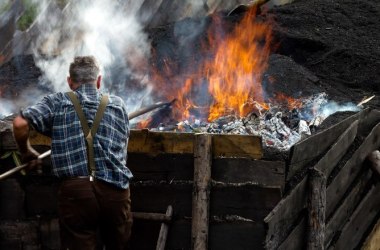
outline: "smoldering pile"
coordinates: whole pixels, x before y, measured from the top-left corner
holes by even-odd
[[[167,131],[191,133],[233,134],[246,135],[253,135],[262,137],[263,146],[283,151],[289,150],[294,144],[312,134],[325,119],[332,114],[338,111],[358,111],[361,109],[356,105],[352,104],[344,106],[328,101],[326,93],[321,93],[316,95],[300,100],[299,107],[291,109],[288,106],[279,104],[269,104],[269,108],[265,108],[258,103],[255,103],[255,107],[248,115],[241,117],[233,114],[222,116],[211,122],[204,121],[196,118],[185,120],[175,123],[174,121],[166,122],[160,122],[158,126],[152,127],[155,122],[150,121],[146,126],[153,131]],[[168,113],[168,108],[156,112],[160,114]]]

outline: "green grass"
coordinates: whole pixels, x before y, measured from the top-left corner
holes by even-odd
[[[20,17],[17,22],[17,28],[23,31],[29,28],[37,16],[37,5],[30,0],[22,0],[25,10],[23,14]]]

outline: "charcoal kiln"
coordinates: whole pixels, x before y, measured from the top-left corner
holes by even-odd
[[[167,230],[166,249],[331,249],[347,249],[360,248],[380,218],[380,186],[377,174],[365,157],[380,148],[379,73],[380,54],[377,45],[378,38],[376,13],[380,13],[374,2],[312,0],[299,1],[262,12],[255,12],[258,22],[254,28],[260,31],[259,43],[247,47],[266,49],[258,54],[247,54],[249,82],[244,76],[247,72],[239,72],[239,68],[226,69],[222,66],[229,62],[240,63],[242,57],[219,55],[220,50],[228,52],[233,41],[229,37],[250,9],[248,5],[241,5],[232,11],[206,12],[211,14],[201,18],[168,16],[169,23],[163,23],[157,17],[145,21],[145,28],[152,42],[152,56],[149,62],[149,80],[156,84],[152,86],[153,98],[146,105],[161,101],[162,108],[133,126],[128,149],[128,166],[134,175],[131,185],[132,211],[136,213],[158,213],[161,219],[154,221],[135,218],[129,249],[155,249],[163,220]],[[0,249],[59,249],[59,232],[56,193],[60,182],[50,175],[50,161],[45,159],[42,174],[24,172],[0,182]],[[8,58],[0,68],[0,154],[0,174],[10,169],[18,162],[17,149],[12,136],[8,114],[29,103],[30,96],[28,90],[39,90],[37,97],[52,92],[56,89],[45,77],[46,72],[40,70],[40,59],[61,59],[59,55],[21,55]],[[121,84],[108,83],[111,91],[127,95],[147,87],[136,83],[142,79],[124,75],[123,64],[111,69],[110,79]],[[50,139],[33,131],[30,141],[41,153],[50,149]],[[147,1],[143,4],[154,6],[155,11],[178,7],[177,1]],[[243,44],[256,35],[248,32],[247,25],[239,29]],[[268,28],[266,20],[277,21],[269,35],[262,31]],[[332,102],[339,108],[326,114]],[[170,218],[164,216],[170,206],[173,210]],[[28,31],[37,36],[38,25]],[[205,27],[199,32],[194,32],[193,27]],[[131,102],[144,98],[137,94]],[[216,48],[211,46],[214,40],[218,40]],[[352,101],[348,108],[340,105]],[[249,83],[238,87],[237,82]],[[201,50],[206,44],[210,50]],[[204,89],[211,94],[203,95]]]

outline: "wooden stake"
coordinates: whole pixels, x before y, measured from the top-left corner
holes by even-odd
[[[162,223],[161,226],[159,235],[156,247],[156,250],[164,250],[165,248],[167,238],[169,227],[169,225],[165,223]],[[171,219],[173,213],[173,209],[171,205],[169,205],[166,212],[166,217],[170,218]]]
[[[322,172],[316,169],[312,168],[309,172],[308,199],[308,233],[307,250],[324,250],[325,228],[325,222],[326,200],[326,178]]]
[[[192,210],[192,249],[200,250],[204,250],[208,249],[208,235],[209,213],[209,201],[211,177],[212,148],[212,139],[211,135],[205,134],[195,135],[194,152],[194,176]]]

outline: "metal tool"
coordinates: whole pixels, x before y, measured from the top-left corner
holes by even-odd
[[[130,120],[149,112],[160,107],[172,105],[176,100],[176,99],[171,100],[173,101],[167,102],[160,102],[140,109],[129,114],[128,115]],[[21,165],[10,170],[0,175],[0,181],[13,174],[27,167],[28,163]],[[48,150],[38,156],[38,159],[42,159],[47,157],[47,156],[51,155],[51,150]]]

